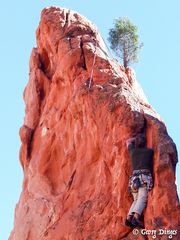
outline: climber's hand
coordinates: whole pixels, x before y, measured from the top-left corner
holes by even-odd
[[[126,143],[127,147],[131,144],[135,144],[135,137],[133,137],[128,139],[127,138]]]

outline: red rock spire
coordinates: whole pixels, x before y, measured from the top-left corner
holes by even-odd
[[[102,39],[95,26],[89,21],[75,12],[66,9],[51,7],[42,11],[41,21],[37,30],[37,47],[32,50],[30,62],[30,78],[24,92],[24,99],[26,106],[24,124],[20,131],[22,143],[20,154],[20,158],[24,171],[24,180],[22,193],[16,208],[14,228],[9,240],[63,240],[126,239],[135,239],[131,229],[124,226],[124,220],[133,199],[127,190],[129,177],[131,173],[130,159],[126,147],[125,140],[143,131],[146,135],[148,146],[155,150],[153,175],[154,179],[154,188],[149,194],[147,207],[144,213],[144,223],[146,229],[178,229],[180,212],[175,181],[175,168],[177,160],[176,146],[168,135],[166,128],[159,116],[148,103],[131,69],[125,69],[114,60],[109,58]],[[90,79],[95,51],[95,47],[97,47],[91,87],[89,91],[88,84]],[[180,239],[177,234],[173,239]],[[160,239],[168,239],[165,235]],[[139,235],[136,239],[142,239]]]

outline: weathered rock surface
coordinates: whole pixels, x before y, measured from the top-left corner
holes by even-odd
[[[155,150],[153,175],[154,179],[154,189],[149,193],[147,208],[144,213],[144,223],[146,229],[178,229],[180,211],[175,181],[175,168],[177,161],[177,154],[175,145],[168,135],[165,125],[158,115],[148,103],[131,69],[125,69],[114,60],[109,58],[102,39],[93,24],[75,12],[59,8],[52,7],[43,10],[40,23],[37,32],[37,47],[32,50],[30,62],[30,78],[24,92],[24,98],[26,106],[24,124],[20,130],[22,144],[20,152],[20,159],[24,172],[24,180],[22,192],[19,202],[16,207],[14,228],[9,239],[14,240],[81,240],[153,239],[151,235],[145,238],[140,235],[133,235],[132,229],[124,226],[124,220],[132,201],[132,196],[127,192],[128,180],[131,173],[130,159],[125,144],[126,139],[140,132],[145,132],[147,137],[147,145]],[[168,235],[164,235],[156,239],[168,239]],[[172,239],[180,239],[177,233]],[[95,60],[95,64],[92,75],[92,67]]]

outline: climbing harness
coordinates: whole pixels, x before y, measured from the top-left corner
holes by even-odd
[[[132,174],[134,175],[130,176],[129,181],[128,191],[131,192],[133,192],[135,190],[137,191],[139,187],[144,186],[146,186],[148,191],[150,191],[152,189],[153,185],[153,181],[151,173],[146,171],[136,170],[134,171],[138,171]]]

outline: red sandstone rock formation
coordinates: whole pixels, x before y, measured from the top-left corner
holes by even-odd
[[[144,213],[144,223],[146,229],[177,229],[180,211],[175,181],[175,168],[177,161],[176,146],[168,135],[165,125],[158,115],[148,103],[141,88],[136,81],[133,71],[129,69],[125,69],[114,60],[109,58],[100,35],[94,25],[86,19],[75,12],[58,8],[53,7],[43,10],[40,23],[37,32],[37,47],[32,50],[30,62],[30,78],[23,95],[26,106],[24,124],[20,131],[21,142],[20,159],[24,172],[24,180],[22,193],[19,202],[16,207],[14,228],[9,239],[14,240],[96,240],[138,239],[152,239],[152,235],[144,238],[139,235],[133,235],[132,229],[124,226],[124,220],[132,201],[132,196],[127,192],[128,180],[131,173],[130,159],[125,144],[126,139],[140,132],[146,132],[148,146],[153,148],[155,152],[154,161],[154,188],[149,194],[147,207]],[[167,234],[162,237],[156,239],[167,239]],[[180,239],[176,234],[172,239]],[[92,74],[93,61],[95,61],[94,69]]]

